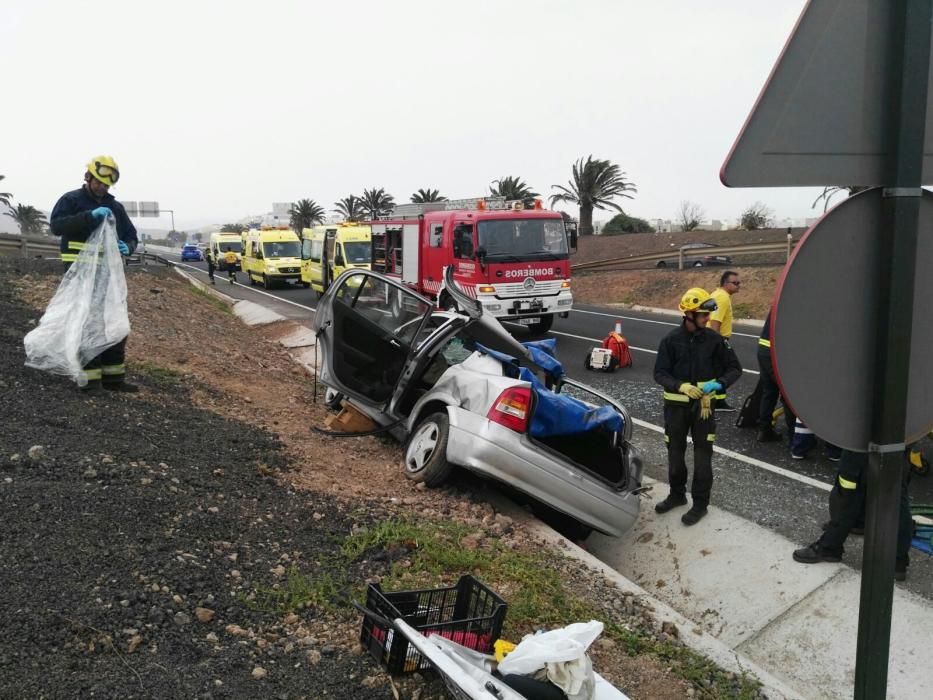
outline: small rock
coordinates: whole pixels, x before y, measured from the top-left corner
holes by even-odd
[[[321,520],[325,517],[323,513],[318,512],[314,512],[312,516],[312,517],[315,521],[319,521]]]
[[[219,639],[215,632],[211,632],[206,635],[205,639],[210,642],[212,643],[216,643],[220,640]]]
[[[45,452],[45,448],[41,445],[35,445],[30,447],[27,453],[30,460],[34,462],[39,462],[44,458]]]
[[[101,464],[112,464],[114,461],[112,457],[106,455],[101,458]]]
[[[183,612],[178,611],[174,616],[173,620],[176,625],[181,626],[185,625],[190,624],[191,620],[190,616]]]
[[[127,652],[131,654],[135,652],[142,642],[143,638],[137,634],[131,638],[128,642],[127,647]]]
[[[83,477],[87,479],[92,479],[97,477],[97,473],[95,469],[89,467],[83,474]]]
[[[177,594],[174,594],[172,598],[173,602],[177,605],[181,605],[183,602],[183,600],[181,596]]]
[[[147,485],[151,484],[153,480],[150,478],[145,477],[140,479],[140,483],[143,485]]]
[[[10,463],[17,463],[21,460],[21,456],[19,453],[15,453],[11,455],[9,459]]]
[[[235,624],[228,624],[225,628],[225,632],[233,636],[242,637],[249,637],[249,632],[241,627]]]
[[[148,616],[149,621],[154,624],[159,624],[163,623],[165,618],[165,614],[163,610],[157,606],[151,606]]]
[[[232,578],[237,579],[241,578],[241,573],[238,569],[235,569],[231,570],[230,575]]]
[[[215,611],[211,609],[202,607],[195,607],[195,615],[199,622],[204,623],[208,623],[212,621],[215,615]]]
[[[253,669],[251,674],[253,678],[258,680],[266,677],[268,673],[264,668],[258,666]]]
[[[284,619],[284,623],[287,625],[292,625],[297,624],[300,620],[299,616],[294,613],[289,613]]]
[[[279,565],[270,570],[275,577],[280,578],[284,576],[286,572],[285,566]]]
[[[215,506],[210,506],[212,507],[208,507],[207,511],[211,513],[215,513],[215,514],[219,512],[219,508]]]
[[[322,656],[332,656],[336,654],[337,650],[334,645],[327,644],[322,647],[320,651]]]
[[[668,621],[662,623],[661,629],[662,633],[666,634],[673,638],[679,638],[679,631],[675,623]]]
[[[320,652],[316,650],[309,650],[306,654],[306,659],[310,665],[315,666],[321,661],[322,656]]]

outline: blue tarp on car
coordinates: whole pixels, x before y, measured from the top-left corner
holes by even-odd
[[[623,431],[623,417],[610,406],[595,407],[572,397],[554,392],[546,387],[533,372],[519,365],[516,358],[477,344],[477,350],[502,362],[507,375],[530,383],[536,396],[536,406],[529,430],[530,435],[539,438],[578,434],[601,429],[608,431]],[[556,339],[545,340],[522,343],[531,353],[533,361],[547,372],[549,376],[558,379],[564,375],[563,367],[556,357]]]

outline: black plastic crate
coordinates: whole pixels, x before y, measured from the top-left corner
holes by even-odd
[[[438,634],[466,647],[485,653],[492,653],[494,642],[499,638],[508,607],[503,599],[471,575],[463,575],[455,586],[446,588],[393,592],[384,592],[378,584],[368,585],[366,608],[389,621],[400,618],[426,636]],[[360,638],[361,644],[392,674],[408,673],[431,668],[429,661],[414,649],[403,635],[364,614]]]

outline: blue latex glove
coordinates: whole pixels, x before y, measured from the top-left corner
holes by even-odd
[[[121,254],[127,257],[130,253],[128,245],[122,240],[118,240],[118,247]]]
[[[724,389],[721,383],[717,381],[709,381],[703,384],[702,389],[704,393],[711,393]]]
[[[91,211],[92,216],[99,220],[102,220],[113,214],[110,208],[101,206]]]

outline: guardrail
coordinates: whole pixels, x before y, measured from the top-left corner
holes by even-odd
[[[43,257],[56,258],[60,257],[60,245],[57,239],[44,236],[21,236],[10,234],[0,234],[0,254],[17,254],[22,257]],[[167,265],[173,265],[171,261],[157,254],[137,251],[134,255],[128,256],[126,260],[127,265],[137,265],[142,264],[147,260]]]
[[[58,239],[45,236],[22,236],[11,234],[0,234],[0,254],[18,254],[23,257],[57,257],[61,254]]]
[[[700,249],[683,246],[678,249],[678,269],[684,270],[684,257],[694,255],[710,256],[721,255],[742,255],[768,253],[784,253],[786,262],[798,240],[788,235],[787,240],[779,242],[743,244],[727,246],[705,247]],[[673,252],[669,250],[661,253],[653,253],[593,261],[579,264],[572,264],[573,271],[592,270],[611,265],[633,264],[666,261],[671,259]]]

